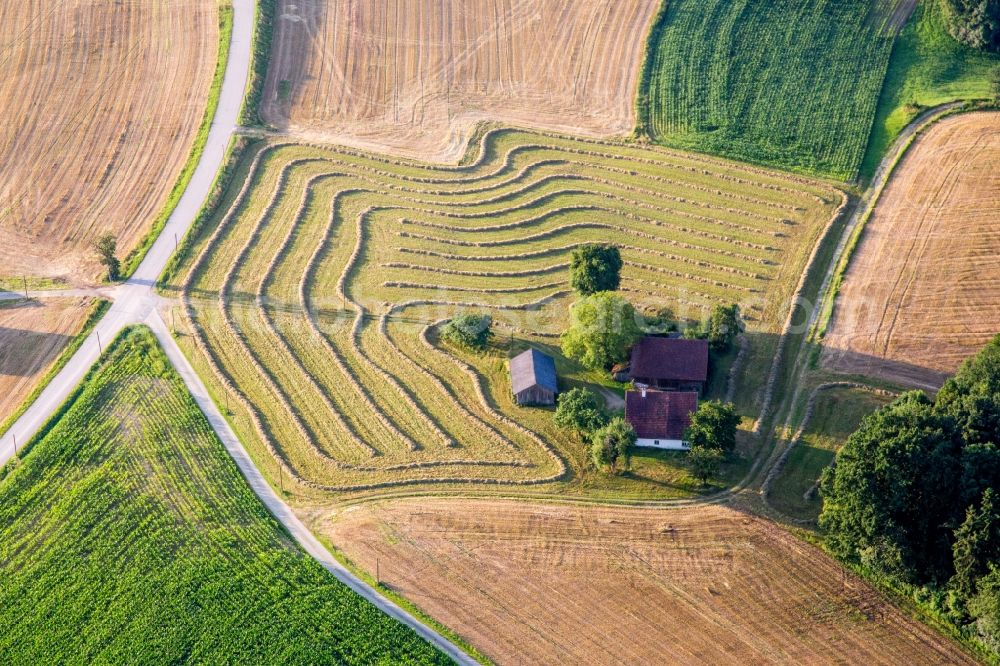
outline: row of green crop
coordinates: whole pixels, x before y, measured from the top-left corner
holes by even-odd
[[[350,591],[294,546],[250,490],[149,332],[135,327],[122,334],[106,352],[102,363],[0,485],[0,623],[0,650],[7,664],[56,663],[397,663],[447,663],[447,659],[414,634]]]
[[[648,84],[649,110],[640,109],[639,127],[646,128],[655,139],[666,144],[848,180],[856,175],[868,141],[896,30],[888,24],[887,3],[873,3],[866,0],[775,0],[767,3],[748,0],[672,0],[668,5],[650,61],[652,70]]]

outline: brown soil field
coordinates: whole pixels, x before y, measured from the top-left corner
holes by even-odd
[[[312,140],[327,140],[433,160],[455,160],[463,153],[475,122],[488,118],[515,124],[587,135],[610,135],[630,132],[634,126],[634,105],[644,41],[659,2],[655,0],[379,0],[336,2],[329,0],[279,0],[271,63],[262,110],[264,121]]]
[[[838,371],[875,376],[897,383],[933,389],[1000,330],[1000,114],[982,112],[946,118],[919,137],[895,172],[868,223],[845,278],[825,341],[824,366]]]
[[[69,342],[81,329],[91,309],[92,300],[88,298],[54,298],[43,301],[9,302],[0,303],[0,421],[4,420],[15,411]]]
[[[99,272],[88,243],[99,234],[110,230],[118,235],[122,257],[135,247],[165,203],[188,156],[204,111],[218,51],[218,0],[120,0],[112,3],[105,0],[25,0],[0,3],[0,260],[4,274],[66,277],[76,282],[88,281]]]
[[[901,612],[858,578],[847,574],[829,557],[767,521],[719,505],[669,510],[543,505],[518,501],[450,500],[409,500],[354,506],[331,513],[312,513],[312,526],[364,570],[374,572],[378,560],[381,581],[451,629],[497,663],[563,664],[662,663],[680,664],[824,663],[909,664],[975,663],[957,645]]]

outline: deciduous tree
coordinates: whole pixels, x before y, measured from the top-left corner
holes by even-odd
[[[554,422],[561,427],[574,430],[579,436],[584,436],[602,427],[607,424],[608,418],[599,403],[596,395],[591,391],[582,387],[577,387],[559,395],[557,407],[554,418]]]
[[[692,475],[700,481],[703,485],[707,483],[709,479],[718,474],[723,458],[723,454],[721,450],[698,446],[692,448],[687,455],[687,461]]]
[[[587,367],[593,369],[607,369],[617,362],[625,360],[630,349],[641,334],[634,309],[623,297],[610,292],[601,292],[580,300],[571,307],[570,326],[562,337],[562,351],[568,357],[577,360]]]
[[[117,281],[120,277],[120,260],[116,257],[117,245],[117,241],[115,235],[110,233],[105,233],[94,240],[93,247],[98,256],[99,262],[106,268],[109,281]]]
[[[955,39],[974,48],[1000,53],[1000,0],[942,0],[950,32]]]
[[[636,441],[636,434],[633,428],[619,415],[610,420],[607,424],[593,433],[591,441],[591,456],[594,466],[599,469],[609,468],[612,473],[617,473],[620,465],[627,470],[630,466],[632,448]]]
[[[575,249],[572,254],[570,268],[571,285],[580,295],[587,296],[600,292],[617,290],[620,284],[620,273],[622,266],[622,261],[618,247],[610,245],[588,244]]]
[[[692,414],[690,426],[685,430],[684,439],[692,448],[711,449],[718,450],[724,455],[731,454],[736,448],[736,434],[741,418],[732,404],[715,400],[700,403],[696,412]]]

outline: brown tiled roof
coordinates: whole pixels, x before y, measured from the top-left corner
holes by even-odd
[[[698,396],[696,392],[669,392],[648,390],[645,397],[638,391],[627,391],[626,396],[626,420],[633,428],[640,439],[655,439],[681,440],[685,429],[690,425],[691,415],[697,408]]]
[[[638,378],[648,378],[671,381],[693,381],[706,382],[708,374],[708,343],[704,340],[675,339],[658,337],[645,337],[634,345],[631,356],[631,376]]]

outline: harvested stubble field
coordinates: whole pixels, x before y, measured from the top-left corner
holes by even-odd
[[[505,370],[506,352],[514,345],[535,344],[554,352],[572,299],[566,266],[572,249],[582,243],[609,240],[624,248],[624,293],[637,304],[669,305],[694,319],[714,303],[743,302],[755,340],[738,396],[749,415],[757,408],[792,293],[815,242],[840,200],[840,193],[824,185],[704,157],[511,130],[486,133],[479,151],[465,167],[437,167],[339,148],[263,143],[247,153],[223,210],[203,230],[172,288],[183,291],[190,334],[183,341],[238,406],[234,424],[260,459],[276,458],[286,480],[296,480],[298,492],[363,491],[412,484],[537,487],[567,478],[566,471],[584,468],[582,448],[553,427],[549,411],[514,407]],[[464,309],[485,309],[494,315],[499,341],[485,357],[461,353],[438,342],[439,323]],[[632,487],[632,493],[664,495],[674,490],[658,482]],[[564,376],[580,378],[581,369],[559,359]]]
[[[841,372],[874,376],[894,383],[936,389],[961,361],[975,353],[1000,329],[1000,197],[1000,114],[986,112],[953,116],[932,127],[910,148],[875,208],[847,270],[825,341],[824,365]]]
[[[649,116],[639,122],[655,139],[670,145],[724,155],[736,159],[773,164],[848,180],[855,176],[864,155],[895,38],[917,2],[913,0],[670,0],[653,43],[642,92],[649,100],[639,111]]]
[[[99,271],[88,243],[106,230],[117,234],[123,255],[136,246],[164,205],[189,154],[203,114],[218,50],[219,0],[108,1],[104,0],[24,0],[0,3],[0,236],[0,264],[5,274],[66,277],[79,282],[92,280]]]
[[[0,423],[17,409],[69,342],[80,330],[91,311],[91,298],[55,298],[42,301],[0,302]]]
[[[572,133],[604,136],[631,132],[634,125],[634,101],[643,43],[659,0],[506,0],[362,0],[354,3],[328,0],[280,0],[262,112],[264,121],[302,136],[436,160],[452,160],[464,150],[474,124],[483,118]]]
[[[249,488],[148,329],[133,329],[119,337],[57,420],[44,431],[21,459],[0,472],[0,649],[5,664],[97,663],[204,663],[445,664],[449,660],[416,635],[344,586],[294,543]]]
[[[722,506],[661,510],[540,505],[510,501],[455,500],[407,500],[365,504],[314,517],[313,528],[332,542],[355,564],[373,573],[377,558],[382,584],[404,596],[498,663],[562,664],[663,663],[680,664],[823,663],[907,664],[976,664],[952,642],[906,615],[857,577],[844,574],[837,562],[769,522]]]

